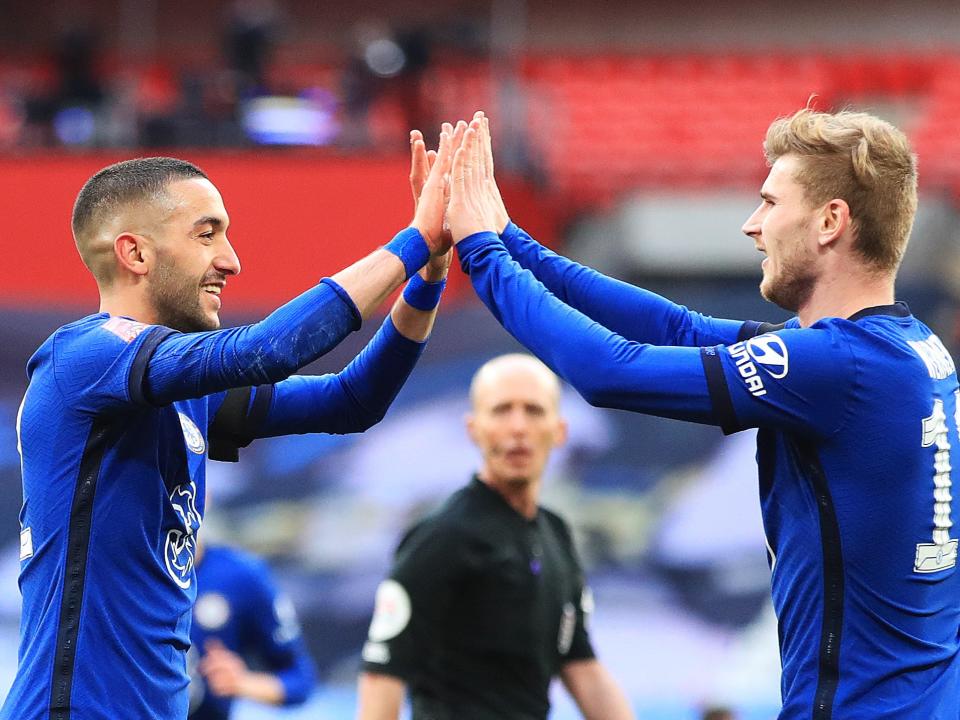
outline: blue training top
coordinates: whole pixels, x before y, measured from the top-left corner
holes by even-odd
[[[956,573],[957,539],[952,538],[952,476],[958,464],[958,382],[953,360],[938,338],[901,304],[866,309],[847,319],[829,318],[802,329],[795,318],[782,326],[714,320],[550,253],[511,224],[500,241],[493,233],[477,233],[458,244],[461,262],[481,298],[510,332],[594,404],[723,426],[727,432],[757,426],[761,506],[770,556],[773,601],[779,620],[782,667],[782,718],[890,720],[956,720],[960,711],[960,575]]]
[[[188,657],[191,679],[189,720],[227,720],[234,698],[214,694],[207,686],[196,665],[205,654],[205,643],[212,638],[218,640],[229,650],[240,655],[254,670],[275,674],[284,688],[284,705],[300,704],[306,700],[314,684],[315,667],[304,645],[293,603],[275,585],[267,564],[252,555],[236,548],[204,544],[202,553],[196,565],[198,594],[193,614],[191,633],[192,647]]]
[[[254,325],[187,335],[105,314],[92,315],[58,329],[28,361],[30,381],[18,417],[24,499],[21,515],[20,587],[23,597],[18,672],[0,714],[0,720],[114,720],[121,718],[184,720],[188,706],[186,652],[190,644],[190,616],[197,589],[193,559],[204,507],[206,456],[228,460],[254,438],[300,432],[356,432],[379,421],[414,365],[423,347],[401,336],[388,319],[364,350],[338,375],[286,377],[334,346],[361,322],[355,305],[339,285],[327,279]]]

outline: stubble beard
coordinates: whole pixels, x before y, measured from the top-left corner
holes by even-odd
[[[190,278],[177,273],[172,265],[165,263],[157,265],[150,288],[151,299],[159,324],[183,332],[198,332],[216,330],[220,327],[219,319],[215,317],[211,318],[203,309],[201,305],[199,284]]]
[[[808,268],[784,267],[776,278],[765,279],[761,282],[760,289],[761,294],[764,299],[790,312],[796,312],[807,303],[812,294],[816,281],[815,275]]]
[[[762,298],[790,312],[797,312],[809,301],[817,281],[816,264],[816,257],[800,243],[793,246],[792,252],[783,254],[778,263],[779,269],[776,275],[765,276],[759,285]],[[802,229],[802,224],[797,229]]]

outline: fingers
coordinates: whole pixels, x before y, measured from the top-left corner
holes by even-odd
[[[414,130],[410,133],[411,153],[411,159],[410,182],[415,203],[418,201],[429,172],[429,166],[426,149],[422,134],[419,130]]]
[[[459,148],[462,143],[463,136],[467,128],[467,124],[464,120],[459,120],[456,125],[453,131],[452,135],[453,149]]]
[[[434,166],[441,178],[449,172],[452,161],[452,156],[454,148],[450,132],[442,132],[438,149],[437,158]]]
[[[477,165],[478,177],[481,182],[488,178],[486,146],[484,122],[485,118],[482,112],[478,111],[474,116],[474,122],[478,123],[477,128],[478,135],[477,150]]]
[[[469,196],[468,192],[472,187],[472,182],[468,179],[472,169],[471,143],[476,134],[471,127],[464,131],[462,142],[454,154],[452,170],[452,183],[451,194],[457,194],[460,203],[465,205]]]
[[[433,150],[429,150],[426,154],[427,155],[428,167],[430,169],[432,169],[437,157],[437,151]]]
[[[470,124],[468,131],[470,135],[469,149],[470,155],[470,180],[474,185],[474,192],[479,191],[481,182],[483,177],[483,168],[481,159],[480,144],[481,121],[475,118]]]
[[[494,167],[492,147],[492,140],[489,127],[489,120],[485,115],[482,122],[483,135],[483,151],[486,158],[485,168],[487,173],[487,178],[492,180],[494,176]]]

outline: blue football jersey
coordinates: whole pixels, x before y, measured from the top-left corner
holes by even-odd
[[[759,323],[710,322],[663,298],[612,280],[514,237],[509,250],[494,233],[482,232],[461,240],[456,249],[478,295],[508,331],[595,405],[719,425],[728,431],[757,426],[761,506],[770,555],[773,602],[779,618],[784,720],[956,720],[960,715],[960,579],[956,573],[957,541],[953,536],[952,479],[958,465],[958,385],[954,362],[940,340],[901,304],[865,309],[848,318],[826,318],[804,329],[795,318],[780,329]]]
[[[245,552],[231,547],[205,545],[196,567],[198,593],[191,632],[192,647],[188,657],[191,678],[190,693],[190,720],[227,720],[234,698],[216,695],[207,686],[197,666],[205,652],[205,643],[211,639],[217,639],[229,650],[240,655],[251,668],[276,675],[284,688],[284,704],[297,704],[306,700],[314,682],[314,666],[305,648],[293,604],[287,596],[278,590],[265,563]]]
[[[203,519],[205,459],[237,460],[238,450],[258,438],[309,432],[360,433],[381,419],[421,354],[425,344],[404,338],[388,318],[362,351],[341,372],[317,376],[291,376],[297,370],[327,352],[361,324],[361,315],[345,290],[327,277],[259,322],[210,332],[182,333],[100,313],[59,328],[28,361],[29,384],[17,420],[23,482],[20,553],[23,608],[17,677],[0,713],[0,720],[113,720],[117,718],[184,719],[188,709],[187,656],[192,606],[196,593],[194,561],[197,532]]]
[[[958,635],[960,628],[960,577],[956,569],[958,540],[953,537],[952,477],[960,462],[958,426],[958,382],[953,359],[936,336],[900,304],[865,310],[848,319],[826,319],[802,330],[794,319],[781,330],[757,335],[734,344],[704,350],[704,365],[716,409],[726,430],[757,426],[761,505],[772,574],[772,595],[779,622],[782,663],[783,718],[898,720],[956,719],[960,697]]]
[[[173,720],[186,717],[188,678],[185,663],[192,605],[196,594],[194,559],[196,533],[202,521],[208,418],[224,394],[154,407],[143,397],[143,376],[152,353],[170,330],[100,313],[62,327],[39,348],[27,365],[30,381],[17,419],[24,494],[21,515],[20,589],[24,596],[18,673],[0,714],[3,720],[115,720],[119,718],[160,718]]]

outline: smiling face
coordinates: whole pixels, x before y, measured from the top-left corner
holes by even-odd
[[[226,235],[229,220],[220,194],[209,180],[200,177],[171,182],[164,192],[170,202],[169,211],[150,234],[155,244],[155,263],[148,275],[147,293],[158,323],[185,332],[212,330],[220,327],[219,311],[221,306],[220,294],[226,284],[226,277],[240,273],[239,261]]]
[[[785,155],[775,161],[761,190],[762,202],[742,227],[743,232],[753,239],[758,249],[767,255],[762,264],[763,278],[760,285],[760,291],[764,298],[789,311],[797,312],[810,297],[819,277],[817,246],[818,213],[816,208],[811,207],[806,198],[802,187],[795,179],[800,159],[794,155]]]
[[[492,486],[523,485],[538,481],[542,475],[551,451],[565,440],[566,426],[559,413],[559,385],[555,376],[536,359],[521,354],[498,357],[481,368],[474,380],[471,390],[473,410],[467,419],[469,434],[482,453],[483,463],[481,477]]]

